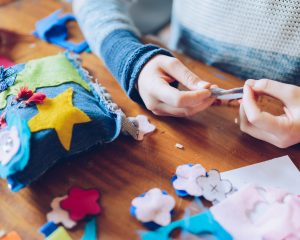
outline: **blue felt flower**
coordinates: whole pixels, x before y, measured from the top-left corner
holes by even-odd
[[[0,66],[0,93],[8,88],[13,85],[17,76],[17,72],[15,68],[13,67],[8,68],[4,68],[4,66]]]
[[[173,212],[173,208],[175,207],[175,201],[173,197],[167,194],[168,193],[157,188],[153,188],[147,192],[142,194],[138,197],[132,200],[132,204],[130,210],[131,215],[135,217],[140,221],[147,227],[150,229],[155,229],[159,227],[168,225],[171,221],[171,216]]]
[[[19,171],[22,171],[26,166],[28,162],[30,154],[30,141],[31,133],[27,124],[27,122],[18,115],[14,114],[7,114],[6,120],[7,126],[0,130],[0,152],[3,151],[2,156],[0,156],[0,178],[6,178],[11,175]],[[10,159],[2,159],[4,155]]]

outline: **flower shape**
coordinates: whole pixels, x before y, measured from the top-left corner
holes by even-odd
[[[214,202],[215,201],[219,202],[226,198],[227,194],[229,194],[233,189],[231,182],[227,180],[222,180],[219,172],[218,171],[213,169],[208,172],[207,172],[206,176],[201,176],[196,179],[197,185],[201,188],[203,192],[203,196],[206,200]]]
[[[140,221],[144,223],[150,223],[152,222],[160,226],[164,226],[168,225],[171,221],[171,213],[175,205],[175,201],[173,197],[168,195],[167,193],[157,188],[154,188],[136,198],[132,199],[132,206],[131,211],[132,215],[136,217]]]
[[[8,88],[14,84],[16,77],[17,76],[16,71],[13,67],[5,68],[2,66],[0,66],[0,93]]]
[[[21,119],[19,115],[11,114],[7,114],[6,121],[6,126],[0,129],[0,177],[5,178],[15,173],[24,169],[28,162],[30,153],[30,140],[31,134],[26,121],[23,119]]]
[[[66,196],[62,196],[64,197],[60,197],[53,199],[52,203],[51,201],[51,206],[53,210],[47,214],[47,218],[48,222],[52,221],[53,222],[56,224],[60,223],[64,225],[66,228],[70,229],[76,226],[76,222],[71,219],[68,212],[61,208],[60,206],[60,202],[68,197]]]
[[[101,210],[100,206],[98,202],[100,195],[98,191],[94,189],[87,189],[89,190],[82,189],[78,187],[72,187],[69,192],[68,197],[60,202],[60,207],[63,209],[68,211],[71,219],[74,221],[78,221],[81,220],[90,215],[95,215],[100,214]]]
[[[176,174],[172,177],[173,186],[175,189],[177,195],[183,197],[190,195],[191,196],[198,196],[196,197],[202,196],[203,192],[202,188],[198,185],[197,180],[199,177],[207,175],[206,174],[206,170],[199,164],[191,165],[193,164],[185,164],[187,165],[182,165],[178,166],[176,170]]]
[[[155,131],[156,128],[155,125],[151,124],[146,116],[142,115],[138,115],[135,117],[129,117],[128,119],[131,121],[136,121],[138,126],[138,132],[137,136],[134,136],[135,139],[140,141],[143,140],[143,139],[145,135]]]

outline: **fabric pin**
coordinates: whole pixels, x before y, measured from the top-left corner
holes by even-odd
[[[137,197],[132,200],[131,205],[130,212],[132,216],[136,217],[136,219],[142,222],[146,226],[151,229],[154,229],[160,226],[164,226],[168,225],[171,221],[171,215],[173,210],[175,206],[175,201],[173,197],[169,195],[164,191],[157,188],[153,188]]]

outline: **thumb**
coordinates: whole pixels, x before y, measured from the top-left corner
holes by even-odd
[[[170,58],[170,60],[168,61],[163,61],[162,63],[162,67],[165,72],[173,78],[177,80],[177,81],[181,83],[190,90],[199,90],[205,88],[209,88],[211,84],[201,79],[195,74],[191,71],[182,63],[177,59],[175,58]]]
[[[281,101],[287,106],[291,103],[292,99],[292,92],[295,88],[296,86],[291,85],[268,79],[254,80],[251,79],[246,81],[245,85],[247,85],[251,87],[255,92],[261,94],[265,94],[280,100]]]

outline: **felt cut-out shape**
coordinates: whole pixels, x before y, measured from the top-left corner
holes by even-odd
[[[196,179],[196,182],[198,186],[202,189],[203,193],[203,197],[207,200],[213,202],[219,202],[225,199],[227,195],[233,191],[233,189],[232,185],[230,181],[221,179],[220,173],[216,170],[209,170],[205,176],[201,176]]]
[[[4,66],[6,68],[10,67],[16,64],[10,59],[4,56],[0,55],[0,66]]]
[[[15,81],[17,76],[16,71],[14,68],[3,68],[5,67],[0,65],[0,93],[4,91],[8,88],[13,85]]]
[[[22,240],[20,236],[17,232],[13,231],[11,232],[10,232],[7,234],[2,238],[0,239],[3,240]]]
[[[38,112],[39,113],[29,120],[28,124],[32,132],[35,132],[48,129],[54,129],[56,132],[61,143],[66,150],[70,150],[74,124],[86,123],[92,120],[83,112],[79,109],[73,106],[72,99],[73,91],[72,87],[66,90],[66,91],[51,99],[50,98],[46,99],[44,103],[40,105],[37,105]]]
[[[69,192],[68,197],[60,202],[60,204],[61,208],[69,212],[69,215],[72,220],[77,221],[81,220],[88,216],[92,215],[96,215],[100,214],[101,210],[99,203],[98,203],[100,196],[99,192],[95,189],[84,189],[77,187],[72,187]]]
[[[129,117],[128,119],[131,121],[135,120],[137,123],[138,127],[138,131],[137,136],[134,136],[135,139],[140,141],[143,140],[144,136],[150,133],[155,131],[156,128],[155,125],[151,124],[146,116],[142,115],[138,115],[135,117]]]
[[[170,234],[176,229],[180,229],[183,231],[196,235],[205,234],[209,234],[213,235],[216,239],[229,240],[233,239],[231,235],[216,221],[210,211],[205,211],[205,212],[189,217],[187,217],[177,221],[175,221],[165,226],[159,228],[154,231],[146,232],[141,232],[140,236],[142,240],[170,240]]]
[[[89,219],[85,225],[84,235],[82,236],[81,240],[97,240],[97,226],[96,217],[93,217]]]
[[[18,151],[20,147],[20,140],[18,135],[18,131],[16,127],[12,125],[11,129],[3,128],[5,129],[0,130],[0,164],[4,165],[8,164],[11,159],[15,156]]]
[[[196,196],[198,197],[203,195],[203,189],[198,185],[197,180],[199,177],[207,175],[206,174],[206,170],[199,164],[191,165],[193,164],[187,164],[183,165],[177,166],[176,173],[172,178],[172,183],[177,195],[184,197],[189,195],[192,196]]]
[[[134,208],[134,216],[140,221],[144,223],[153,222],[161,226],[167,226],[171,221],[171,213],[175,206],[175,201],[173,197],[165,193],[161,190],[157,188],[153,188],[141,196],[133,199],[131,204]]]
[[[6,124],[8,125],[0,130],[0,177],[5,178],[19,171],[22,171],[26,166],[28,162],[30,155],[30,143],[31,133],[27,124],[26,120],[22,119],[19,115],[13,114],[6,114]]]
[[[54,44],[64,48],[70,51],[73,51],[77,53],[80,53],[84,51],[88,48],[88,44],[85,40],[77,44],[67,40],[68,36],[68,30],[66,24],[70,21],[76,21],[75,17],[71,14],[67,14],[61,17],[62,10],[58,10],[53,13],[45,18],[36,22],[36,29],[33,34],[37,37],[43,40]]]
[[[5,230],[1,229],[0,232],[0,239],[6,235],[6,234]]]
[[[58,227],[53,233],[46,238],[46,240],[72,240],[72,239],[66,230],[62,227]]]
[[[63,224],[66,228],[70,229],[76,226],[76,222],[71,219],[68,212],[60,207],[60,202],[68,197],[66,196],[62,196],[64,197],[59,197],[52,200],[51,205],[52,211],[47,214],[47,220],[50,221],[54,222],[55,224],[59,224],[59,223]]]
[[[253,240],[270,239],[274,240],[291,239],[300,239],[300,199],[296,196],[282,190],[271,188],[264,188],[254,184],[250,184],[231,195],[220,203],[213,206],[210,210],[216,220],[237,240]]]
[[[34,92],[39,88],[56,86],[60,85],[64,83],[73,82],[80,85],[88,91],[90,91],[90,87],[86,81],[82,79],[80,75],[69,60],[65,54],[60,54],[58,55],[52,56],[30,61],[26,64],[23,70],[18,73],[15,81],[13,85],[6,90],[0,93],[0,109],[2,109],[7,105],[6,100],[8,96],[13,95],[20,91],[21,88],[25,86],[30,90]]]
[[[53,222],[52,221],[48,222],[41,227],[40,226],[39,232],[43,234],[46,237],[50,236],[56,229],[57,231],[58,226]]]

